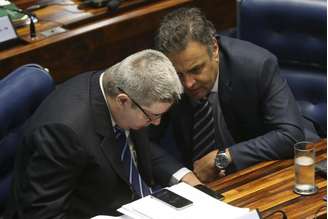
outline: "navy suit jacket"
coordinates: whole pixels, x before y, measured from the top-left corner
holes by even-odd
[[[219,49],[219,69],[218,98],[226,124],[227,129],[222,132],[229,133],[233,139],[234,143],[229,142],[223,143],[220,147],[229,147],[233,160],[233,164],[231,170],[236,170],[244,168],[264,160],[270,160],[291,158],[293,155],[293,144],[297,141],[304,140],[304,134],[302,120],[296,102],[286,81],[281,78],[276,57],[266,50],[248,42],[222,36],[218,39]],[[175,155],[177,159],[183,162],[187,167],[192,168],[192,109],[190,101],[188,97],[184,95],[181,101],[173,107],[163,120],[160,127],[151,127],[152,139],[154,142],[159,143],[170,152]]]
[[[137,198],[128,182],[128,176],[123,170],[123,166],[120,160],[120,152],[114,136],[111,119],[99,85],[100,72],[90,72],[78,76],[59,85],[53,93],[42,103],[33,116],[25,130],[24,142],[18,148],[12,187],[12,192],[6,218],[11,218],[15,214],[22,218],[89,218],[99,214],[117,215],[116,209],[123,205]],[[167,186],[172,174],[182,167],[172,159],[162,150],[151,144],[147,137],[145,130],[135,131],[131,130],[130,134],[135,144],[138,157],[138,167],[143,178],[150,186],[155,183]]]

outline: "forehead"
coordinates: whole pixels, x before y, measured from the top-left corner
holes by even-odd
[[[192,69],[194,67],[201,64],[206,61],[209,57],[207,46],[200,43],[196,41],[189,41],[185,49],[181,51],[177,52],[172,52],[167,55],[172,62],[174,66],[178,72],[185,72]]]

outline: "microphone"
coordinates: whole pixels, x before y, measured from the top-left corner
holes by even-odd
[[[30,29],[30,35],[31,39],[32,39],[36,38],[37,34],[36,36],[36,31],[35,24],[33,19],[34,17],[32,13],[26,13],[30,20],[30,27],[29,25]]]
[[[34,38],[36,38],[36,30],[34,21],[34,17],[35,18],[37,17],[32,13],[28,11],[25,11],[21,9],[5,8],[7,7],[0,6],[0,8],[4,9],[5,10],[13,11],[19,13],[27,15],[30,21],[29,27],[30,31],[30,37],[33,41]]]

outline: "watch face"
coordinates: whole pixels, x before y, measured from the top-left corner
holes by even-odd
[[[217,166],[220,169],[224,169],[229,165],[229,161],[228,158],[225,153],[221,153],[217,154],[215,161],[216,168]]]

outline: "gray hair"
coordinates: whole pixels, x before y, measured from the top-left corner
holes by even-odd
[[[119,88],[123,90],[133,99],[141,105],[149,106],[154,103],[159,102],[173,102],[178,100],[183,90],[182,86],[176,73],[175,69],[169,59],[162,53],[158,51],[147,49],[149,50],[144,50],[131,55],[115,65],[106,70],[103,77],[103,84],[106,95],[115,96],[121,92],[117,89]]]
[[[166,54],[182,51],[186,48],[188,41],[193,40],[199,42],[207,46],[208,53],[211,56],[213,48],[213,38],[216,32],[214,25],[207,19],[200,9],[196,8],[179,8],[166,15],[161,22],[157,35],[155,39],[155,48],[160,51]]]

